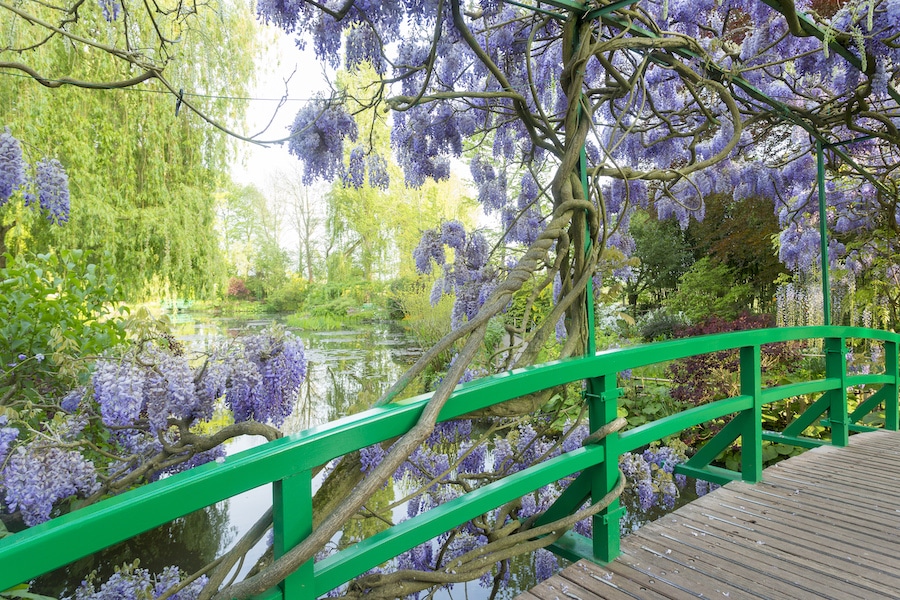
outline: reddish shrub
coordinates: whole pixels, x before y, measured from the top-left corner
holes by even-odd
[[[246,300],[250,299],[252,295],[251,291],[247,287],[243,278],[237,277],[233,277],[229,280],[227,294],[228,297],[240,300]]]

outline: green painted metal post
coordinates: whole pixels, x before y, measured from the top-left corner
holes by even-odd
[[[900,410],[898,394],[900,390],[900,371],[898,371],[898,345],[896,341],[885,341],[883,345],[885,364],[885,373],[893,377],[894,381],[884,386],[888,391],[884,401],[885,405],[885,421],[884,426],[886,430],[896,431],[900,430]]]
[[[616,384],[616,373],[588,379],[586,396],[589,410],[589,425],[592,432],[616,419],[619,390]],[[618,498],[593,518],[593,551],[595,560],[604,564],[613,560],[620,554],[620,520],[622,511]],[[608,435],[598,443],[605,449],[605,461],[592,470],[592,501],[597,502],[617,485],[619,474],[619,452],[617,446],[619,433],[615,432]]]
[[[817,186],[819,206],[820,254],[821,260],[823,303],[823,323],[826,327],[831,324],[831,312],[829,266],[827,235],[827,223],[825,177],[823,144],[820,140],[816,142],[817,172]]]
[[[826,378],[840,378],[840,385],[838,389],[827,392],[829,400],[829,421],[831,429],[831,443],[835,446],[846,446],[849,441],[849,418],[847,404],[846,373],[846,344],[844,338],[825,338],[825,362]]]
[[[305,471],[273,483],[273,526],[274,532],[273,549],[276,560],[312,533],[313,513],[311,472]],[[309,560],[282,582],[283,596],[285,600],[311,600],[315,598],[314,573],[314,560]]]
[[[762,452],[762,409],[761,358],[760,345],[740,348],[740,377],[741,395],[753,397],[753,406],[738,417],[744,420],[741,432],[741,461],[742,479],[747,482],[756,483],[762,480],[763,461]]]
[[[593,279],[592,277],[587,283],[585,291],[585,305],[588,334],[586,352],[587,355],[595,354],[597,350],[596,345],[595,317]],[[584,198],[589,198],[589,190],[587,176],[587,161],[585,149],[583,145],[580,151],[579,166],[579,173],[584,193]],[[586,232],[585,237],[585,255],[590,254],[593,243],[590,230],[590,226],[586,222],[585,227]]]

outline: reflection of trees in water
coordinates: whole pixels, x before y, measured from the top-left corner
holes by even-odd
[[[140,559],[140,567],[156,573],[173,564],[190,573],[209,563],[234,540],[237,534],[236,528],[228,522],[228,500],[193,513],[87,557],[37,579],[30,591],[55,597],[74,593],[74,589],[94,570],[98,571],[100,581],[106,581],[114,572],[115,567]]]
[[[345,524],[338,547],[344,548],[370,537],[386,529],[393,524],[392,516],[388,507],[393,503],[395,494],[393,480],[388,480],[383,488],[374,494],[359,516]]]
[[[361,326],[351,331],[323,332],[296,331],[306,345],[309,361],[308,376],[302,385],[295,410],[282,429],[288,432],[296,432],[370,408],[396,379],[408,364],[415,361],[421,351],[400,329],[389,324],[377,324],[369,326]]]

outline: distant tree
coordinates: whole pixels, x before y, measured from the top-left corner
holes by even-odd
[[[679,224],[674,220],[659,221],[647,213],[637,213],[632,219],[630,231],[635,245],[633,256],[639,260],[639,264],[631,269],[631,275],[625,285],[625,291],[629,304],[637,308],[641,294],[647,293],[651,296],[647,304],[651,307],[658,307],[669,293],[677,287],[679,279],[687,270],[694,260]]]
[[[665,300],[664,305],[674,311],[683,313],[691,322],[697,323],[708,317],[712,316],[731,321],[750,308],[752,294],[750,285],[737,280],[736,275],[723,263],[714,263],[709,257],[704,257],[693,264],[689,270],[683,274],[679,282],[677,291]]]
[[[284,205],[285,218],[297,240],[296,254],[297,258],[296,268],[298,273],[305,276],[308,282],[313,282],[316,278],[316,272],[322,268],[323,250],[324,198],[313,188],[304,184],[302,180],[302,174],[298,168],[290,171],[282,171],[275,176],[273,186],[275,201]]]
[[[256,25],[247,4],[213,1],[200,10],[168,3],[131,6],[128,2],[77,2],[71,6],[29,1],[0,7],[3,41],[0,45],[0,130],[7,125],[15,136],[28,143],[29,162],[47,156],[55,157],[75,184],[70,189],[71,210],[66,227],[45,227],[39,220],[16,217],[17,226],[7,235],[9,249],[62,247],[111,252],[124,290],[132,298],[165,295],[195,296],[211,292],[225,281],[214,223],[215,195],[227,177],[232,140],[208,126],[189,106],[223,124],[240,122],[246,102],[208,96],[247,97],[256,49]],[[181,101],[167,92],[184,89]]]
[[[772,311],[777,279],[789,271],[779,259],[776,244],[780,229],[777,218],[772,209],[772,199],[751,197],[739,201],[726,194],[715,194],[705,198],[706,216],[702,221],[692,220],[686,231],[687,240],[692,249],[694,261],[709,256],[713,265],[720,264],[726,265],[738,284],[750,285],[753,304],[761,311]]]
[[[218,216],[221,227],[222,242],[232,273],[245,279],[247,285],[257,298],[264,298],[287,280],[288,263],[287,252],[282,248],[280,238],[284,207],[271,200],[252,184],[233,188],[224,194],[220,203]]]

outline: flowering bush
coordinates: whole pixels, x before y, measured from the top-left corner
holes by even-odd
[[[121,296],[113,272],[103,264],[85,261],[85,253],[79,250],[33,256],[19,255],[6,268],[0,269],[0,280],[6,292],[0,294],[0,396],[7,396],[6,407],[17,410],[28,400],[36,401],[43,395],[62,394],[77,383],[77,373],[84,368],[83,357],[98,355],[108,348],[122,343],[126,337],[122,315],[114,306]]]
[[[247,286],[245,281],[243,278],[235,277],[231,277],[228,283],[227,294],[228,297],[240,300],[247,300],[252,297],[252,293]]]
[[[424,444],[415,450],[393,476],[393,489],[406,498],[406,518],[412,518],[474,489],[537,463],[581,447],[589,432],[585,424],[568,423],[562,432],[555,432],[550,419],[515,419],[486,422],[462,419],[439,424]],[[406,570],[432,572],[449,568],[466,569],[469,565],[453,562],[466,559],[468,553],[498,540],[492,532],[514,521],[526,523],[544,512],[571,482],[571,478],[542,488],[507,506],[499,508],[398,556],[395,564],[354,582],[354,589],[361,593],[380,593],[378,574],[402,572]],[[622,502],[627,511],[621,522],[625,530],[635,529],[662,511],[671,509],[686,483],[684,476],[674,474],[675,467],[686,460],[684,453],[672,447],[655,445],[641,452],[624,454],[619,463],[628,481]],[[539,582],[559,570],[555,554],[541,550],[531,555],[532,569]],[[510,575],[509,560],[502,560],[478,578],[479,585],[488,588],[503,584]],[[386,451],[379,444],[362,450],[360,454],[362,471],[369,472],[384,459]],[[575,532],[591,536],[591,518],[575,524]]]

